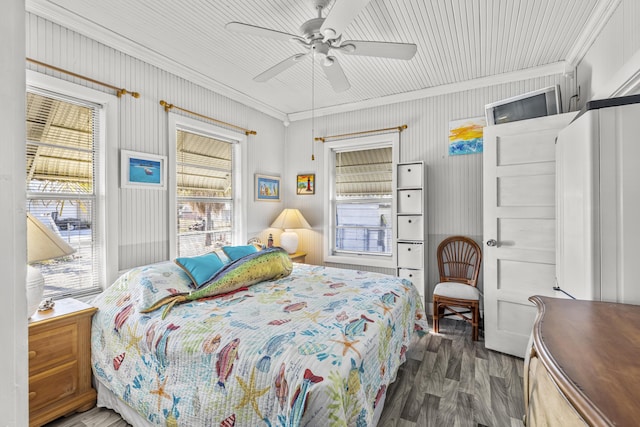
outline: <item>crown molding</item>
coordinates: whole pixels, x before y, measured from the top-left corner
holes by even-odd
[[[480,78],[408,92],[357,102],[315,109],[313,112],[315,117],[347,112],[397,103],[410,101],[464,91],[524,80],[560,74],[565,75],[567,70],[565,61],[560,61],[542,66]],[[290,122],[311,118],[311,110],[287,114]]]
[[[185,66],[89,20],[78,15],[47,0],[25,0],[26,11],[56,23],[96,41],[203,87],[258,111],[282,121],[285,127],[290,122],[311,118],[311,110],[293,112],[288,114],[244,93],[218,82],[191,68]],[[449,84],[345,104],[314,109],[314,117],[323,116],[431,97],[446,94],[557,74],[566,74],[575,67],[571,61],[561,61],[543,66]],[[584,55],[603,26],[622,0],[602,0],[597,6],[580,38],[580,43],[574,44],[573,56],[575,62],[580,55],[580,51]]]
[[[597,4],[578,38],[567,55],[566,60],[568,67],[572,69],[576,67],[584,57],[609,20],[620,4],[622,0],[600,0]]]
[[[287,118],[285,113],[248,95],[234,89],[206,76],[199,72],[183,65],[141,45],[110,30],[46,0],[25,0],[25,7],[26,11],[56,23],[96,41],[170,73],[206,88],[230,99],[282,121]]]

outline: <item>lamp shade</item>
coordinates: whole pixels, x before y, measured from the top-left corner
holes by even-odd
[[[30,263],[63,257],[74,253],[75,249],[68,244],[58,235],[39,220],[27,212],[27,261]]]
[[[74,253],[75,249],[69,245],[57,234],[36,218],[27,213],[27,262],[31,263],[63,257]],[[26,284],[28,312],[29,316],[33,315],[37,310],[43,294],[44,286],[44,278],[38,268],[28,266],[27,273],[27,282]]]
[[[302,228],[309,229],[311,228],[309,224],[298,209],[284,209],[271,225],[272,228],[277,228],[285,230],[299,229]],[[280,246],[290,254],[295,253],[297,249],[299,239],[297,234],[292,231],[285,231],[280,236]]]
[[[298,229],[302,228],[309,229],[311,228],[309,224],[298,209],[284,209],[271,225],[272,228],[277,228],[285,230],[288,229]]]

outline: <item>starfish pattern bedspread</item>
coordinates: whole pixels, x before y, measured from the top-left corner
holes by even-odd
[[[96,378],[152,424],[171,426],[367,426],[373,423],[375,411],[404,358],[412,333],[423,333],[428,330],[423,306],[417,290],[407,280],[375,273],[294,263],[292,275],[275,281],[262,282],[232,294],[175,306],[165,320],[161,319],[161,310],[146,314],[138,312],[168,294],[191,291],[189,277],[171,261],[133,269],[122,276],[93,302],[100,310],[94,315],[92,330],[92,366]]]

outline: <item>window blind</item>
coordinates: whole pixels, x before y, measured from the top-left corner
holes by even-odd
[[[233,176],[232,172],[233,158],[233,147],[231,142],[185,130],[177,130],[176,147],[176,179],[178,203],[178,255],[183,256],[192,256],[206,253],[218,247],[231,244],[233,223]]]
[[[391,147],[351,151],[336,152],[336,174],[336,198],[351,197],[359,197],[392,195],[392,175],[393,167]]]
[[[392,203],[393,163],[391,146],[371,149],[340,151],[335,153],[335,190],[334,201],[335,217],[334,244],[333,253],[346,253],[388,255],[392,255]]]
[[[78,296],[99,291],[99,278],[103,268],[100,261],[101,238],[93,224],[97,224],[96,211],[96,166],[99,160],[97,147],[99,124],[98,105],[39,90],[29,88],[26,101],[27,210],[77,250],[73,255],[60,259],[44,261],[34,265],[41,271],[45,279],[44,297]]]

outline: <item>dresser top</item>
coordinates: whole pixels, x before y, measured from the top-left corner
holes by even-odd
[[[86,311],[86,314],[91,314],[97,310],[95,307],[75,299],[71,298],[66,298],[64,299],[56,300],[53,308],[49,310],[38,311],[29,318],[29,327],[33,324],[51,320],[72,315],[76,313]]]
[[[529,299],[538,306],[538,315],[533,330],[533,340],[540,359],[562,392],[585,420],[591,425],[636,426],[640,417],[640,405],[638,401],[640,394],[640,306],[624,304],[564,299],[535,296]]]

